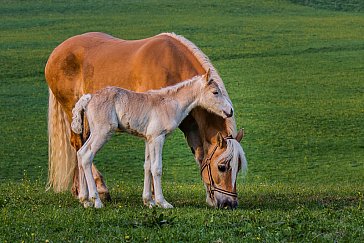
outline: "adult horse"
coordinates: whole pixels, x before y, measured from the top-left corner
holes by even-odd
[[[71,37],[55,48],[49,58],[45,68],[45,75],[49,88],[48,132],[49,136],[49,172],[48,185],[57,192],[67,190],[73,177],[72,193],[77,196],[79,190],[76,152],[82,145],[89,135],[88,122],[84,121],[85,129],[81,135],[71,132],[70,125],[72,118],[72,109],[79,98],[86,93],[93,93],[107,86],[116,86],[135,91],[142,92],[172,85],[195,76],[204,74],[210,69],[212,79],[219,85],[222,92],[231,103],[221,78],[207,57],[192,42],[181,36],[171,33],[163,33],[146,39],[129,41],[119,39],[103,33],[93,32]],[[200,167],[202,177],[206,190],[206,200],[209,205],[217,207],[235,207],[237,203],[236,182],[237,174],[241,167],[246,165],[245,155],[239,143],[243,136],[243,131],[237,132],[234,117],[226,119],[221,118],[201,108],[195,108],[179,127],[185,135],[188,143]],[[109,193],[101,174],[94,166],[92,170],[100,196],[109,197]],[[234,171],[229,168],[239,168]],[[149,173],[145,167],[145,173]]]

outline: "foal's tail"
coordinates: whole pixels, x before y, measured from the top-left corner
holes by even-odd
[[[72,111],[73,116],[72,119],[71,128],[73,132],[77,134],[81,134],[82,132],[82,121],[81,112],[85,109],[91,98],[92,97],[91,94],[85,94],[79,99]]]

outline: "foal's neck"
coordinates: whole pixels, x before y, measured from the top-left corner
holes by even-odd
[[[199,98],[202,92],[202,87],[203,83],[201,79],[200,79],[188,81],[185,85],[183,84],[179,87],[177,89],[173,90],[168,94],[171,99],[173,99],[178,102],[180,110],[180,112],[187,113],[187,114],[194,108],[199,104]]]
[[[202,87],[203,89],[204,82],[201,78],[195,77],[190,80],[180,83],[176,85],[165,88],[161,90],[155,91],[158,95],[162,96],[174,101],[169,103],[174,108],[168,109],[168,113],[175,113],[170,117],[174,117],[175,122],[179,124],[189,113],[192,109],[199,105],[200,101],[200,97],[203,92]]]

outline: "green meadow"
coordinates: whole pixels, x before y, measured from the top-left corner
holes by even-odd
[[[14,1],[0,0],[0,238],[1,242],[253,242],[364,242],[364,230],[364,5],[361,0],[335,0],[187,1],[39,1]],[[205,194],[198,168],[181,132],[176,130],[166,141],[163,157],[163,187],[166,199],[176,207],[170,210],[146,208],[142,205],[144,141],[125,134],[116,135],[97,155],[95,163],[105,177],[113,198],[102,210],[85,209],[67,192],[58,194],[45,190],[48,162],[47,119],[48,89],[44,76],[44,67],[48,57],[54,48],[69,37],[90,31],[100,31],[125,39],[141,39],[163,32],[174,32],[184,36],[196,44],[209,58],[220,74],[234,105],[237,125],[245,128],[245,137],[242,144],[248,158],[248,173],[238,179],[239,207],[235,210],[220,210],[209,208],[205,202]]]

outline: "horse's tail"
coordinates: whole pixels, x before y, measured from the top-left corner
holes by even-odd
[[[81,134],[82,132],[82,119],[81,112],[85,109],[91,98],[91,95],[89,94],[85,94],[79,99],[75,105],[74,109],[72,111],[73,116],[72,119],[71,127],[73,132],[77,134]]]
[[[77,165],[76,155],[76,151],[71,145],[70,139],[71,133],[70,124],[67,116],[60,103],[56,99],[50,88],[49,90],[48,122],[48,153],[49,161],[47,190],[52,187],[55,192],[60,192],[68,189]]]

